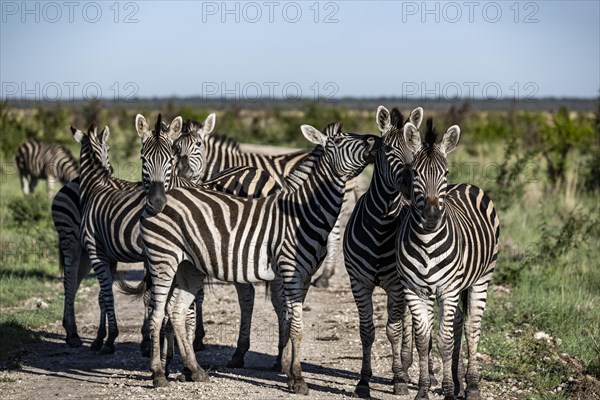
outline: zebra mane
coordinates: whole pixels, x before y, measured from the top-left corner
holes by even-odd
[[[434,147],[437,141],[437,132],[435,128],[434,126],[433,128],[433,120],[430,116],[426,121],[426,125],[425,142],[427,152],[430,156],[433,153]]]
[[[154,133],[156,139],[159,139],[161,133],[163,129],[162,117],[163,116],[159,113],[157,121],[155,126]]]
[[[340,133],[342,132],[342,123],[340,122],[334,122],[329,124],[324,128],[323,133],[329,137],[333,134]]]
[[[401,129],[406,121],[409,121],[407,120],[405,121],[400,111],[397,107],[394,107],[391,112],[391,125],[398,129]]]
[[[198,131],[203,128],[203,123],[190,119],[188,119],[184,122],[182,130],[182,136],[188,136],[188,135],[196,133]]]

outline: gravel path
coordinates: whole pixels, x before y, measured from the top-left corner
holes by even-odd
[[[89,347],[98,323],[97,286],[84,290],[77,303],[77,315],[80,334],[85,342],[82,348],[69,348],[64,342],[64,332],[59,322],[42,329],[43,340],[35,345],[20,359],[21,369],[3,372],[0,387],[1,399],[94,399],[98,398],[127,399],[180,399],[194,397],[228,399],[259,399],[300,398],[288,391],[285,376],[270,369],[275,360],[277,337],[276,318],[269,301],[264,299],[264,286],[257,287],[257,299],[254,312],[251,349],[246,358],[246,368],[230,369],[224,367],[233,352],[237,336],[238,306],[234,286],[216,281],[208,291],[205,299],[206,350],[197,353],[200,364],[209,371],[210,383],[181,383],[173,381],[168,388],[153,389],[149,369],[149,360],[140,356],[139,350],[140,332],[143,310],[141,301],[133,300],[115,288],[120,334],[116,343],[116,353],[112,355],[101,355],[91,352]],[[332,286],[327,289],[310,288],[304,310],[305,337],[302,344],[303,368],[310,391],[309,399],[338,399],[351,397],[360,370],[361,356],[357,314],[345,271],[341,267],[332,279]],[[378,289],[375,293],[375,307],[377,334],[373,350],[373,370],[372,397],[380,399],[412,399],[417,392],[413,382],[409,396],[394,396],[391,391],[391,364],[390,347],[385,334],[385,293]],[[126,276],[131,283],[142,276],[141,266],[137,265],[123,265],[119,268],[127,271]],[[486,398],[498,398],[487,394],[496,390],[483,381],[482,390]],[[176,357],[173,367],[181,369],[180,358]],[[430,399],[441,398],[437,387]],[[414,380],[418,373],[413,365],[411,376]]]

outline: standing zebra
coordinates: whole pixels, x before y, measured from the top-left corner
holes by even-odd
[[[353,295],[358,309],[360,322],[360,334],[363,352],[361,377],[354,393],[357,397],[370,398],[369,382],[372,376],[371,361],[371,350],[375,337],[375,327],[373,321],[373,308],[372,295],[376,286],[382,287],[387,295],[387,336],[392,346],[392,362],[394,394],[408,394],[408,369],[412,361],[412,338],[410,326],[403,326],[404,304],[402,289],[396,270],[396,258],[395,254],[396,234],[400,221],[406,214],[408,183],[404,184],[405,188],[402,193],[395,188],[395,183],[406,179],[405,166],[412,161],[412,153],[404,140],[402,128],[405,122],[397,107],[393,109],[391,115],[385,107],[381,106],[377,109],[376,122],[382,134],[382,145],[378,151],[371,183],[366,193],[359,199],[349,220],[344,237],[344,257]],[[424,111],[419,107],[411,112],[409,121],[418,127],[421,123]],[[404,321],[409,325],[410,315]],[[400,337],[404,331],[404,340]]]
[[[63,278],[65,302],[64,308],[63,323],[66,333],[66,343],[73,348],[83,345],[77,331],[74,306],[75,295],[83,278],[90,272],[91,264],[87,252],[82,245],[79,239],[81,217],[80,194],[80,178],[78,177],[59,190],[52,202],[52,215],[59,240],[59,266],[63,272]],[[175,141],[174,146],[179,154],[186,154],[194,168],[201,168],[204,157],[202,149],[203,141],[189,139],[202,136],[214,126],[215,120],[215,115],[211,113],[203,125],[207,128],[199,128],[200,132],[183,131],[182,135]],[[110,177],[113,171],[109,161],[109,147],[107,142],[109,134],[108,127],[100,134],[98,143],[92,142],[92,148],[95,157]],[[113,190],[131,190],[142,189],[141,182],[133,182],[112,177],[105,181]],[[101,341],[92,345],[92,350],[100,350]],[[101,316],[101,326],[105,324],[105,316]],[[116,262],[111,267],[111,272],[116,270]]]
[[[306,150],[276,155],[269,155],[242,151],[236,141],[229,137],[218,135],[211,135],[205,139],[205,144],[207,159],[205,175],[200,179],[204,180],[214,177],[216,173],[233,167],[244,166],[251,166],[267,171],[276,181],[280,186],[284,187],[290,173],[298,163],[305,159],[310,151]],[[354,179],[347,183],[342,211],[338,220],[328,239],[328,245],[329,249],[328,256],[324,261],[321,273],[313,282],[315,286],[325,288],[329,286],[329,279],[333,276],[341,251],[341,233],[352,207],[353,201],[357,199],[358,181]],[[187,120],[191,127],[199,123]]]
[[[201,181],[214,178],[220,173],[235,167],[250,166],[266,171],[274,179],[276,184],[282,187],[289,185],[289,180],[302,182],[305,177],[291,176],[297,165],[306,161],[306,166],[313,165],[305,159],[312,153],[308,150],[304,150],[276,155],[271,155],[242,151],[238,143],[231,137],[213,134],[204,139],[206,159],[204,173],[197,178]],[[336,264],[340,254],[341,232],[344,218],[348,218],[344,211],[350,208],[348,203],[357,190],[357,183],[355,179],[347,183],[342,212],[328,238],[328,257],[324,260],[321,274],[314,281],[315,286],[322,287],[328,287],[330,277],[334,274]],[[244,356],[249,347],[250,326],[252,317],[255,294],[254,289],[251,285],[235,284],[240,306],[242,311],[240,340],[232,358],[228,364],[229,367],[242,367],[244,363]],[[205,333],[202,321],[203,290],[200,289],[196,298],[196,306],[197,320],[194,344],[194,350],[204,349],[203,340]],[[202,127],[201,123],[191,120],[187,120],[184,125],[184,130],[191,132],[197,131]],[[184,160],[178,163],[179,170],[186,170],[188,163]],[[279,356],[274,368],[280,368]],[[226,192],[235,194],[228,189]]]
[[[440,320],[437,338],[443,365],[443,375],[442,388],[446,399],[455,399],[455,380],[459,369],[460,337],[460,325],[454,322],[460,318],[458,305],[461,295],[465,314],[464,326],[469,358],[466,377],[468,399],[480,399],[479,388],[480,375],[476,354],[481,331],[481,321],[486,302],[488,285],[492,277],[498,253],[499,222],[492,200],[480,189],[469,184],[447,185],[448,168],[447,155],[457,146],[461,130],[455,125],[448,129],[439,144],[430,119],[428,118],[424,144],[416,127],[409,123],[404,126],[404,139],[413,152],[411,202],[407,217],[402,220],[398,235],[396,251],[399,275],[404,287],[405,298],[412,315],[420,368],[418,391],[416,399],[427,399],[430,382],[428,368],[434,299],[438,300]]]
[[[100,283],[101,320],[97,336],[91,348],[105,354],[114,352],[114,341],[118,335],[112,290],[112,278],[111,267],[117,262],[135,262],[144,261],[139,232],[139,218],[145,206],[156,209],[162,206],[161,199],[164,192],[181,182],[174,176],[173,167],[176,157],[172,148],[173,142],[179,136],[182,126],[181,117],[175,118],[169,126],[162,125],[160,115],[154,131],[150,130],[145,118],[139,114],[136,118],[136,129],[142,140],[142,149],[141,156],[147,167],[141,171],[146,185],[122,191],[110,183],[113,179],[95,158],[91,148],[98,140],[94,129],[90,129],[87,135],[82,132],[72,128],[75,139],[82,142],[81,153],[80,199],[81,207],[81,216],[80,239],[88,254],[92,266]],[[108,339],[103,343],[106,332],[104,317],[108,319]],[[166,169],[151,169],[155,165],[167,165]]]
[[[194,188],[177,188],[167,193],[164,210],[157,215],[147,208],[141,219],[142,235],[152,279],[150,330],[152,339],[151,367],[155,387],[167,384],[164,366],[160,358],[159,330],[166,311],[170,316],[184,363],[192,373],[192,379],[202,381],[209,378],[196,361],[192,345],[185,335],[185,312],[191,303],[203,276],[207,275],[221,280],[247,283],[273,279],[272,288],[279,317],[288,320],[282,324],[286,345],[282,360],[283,370],[288,378],[288,386],[296,393],[308,394],[308,388],[301,374],[300,355],[300,343],[302,335],[302,305],[310,284],[310,279],[326,255],[326,239],[336,220],[342,204],[345,185],[348,180],[358,175],[373,158],[379,143],[376,136],[342,133],[340,124],[330,124],[323,133],[307,125],[302,126],[303,133],[310,140],[323,146],[325,151],[313,171],[299,189],[286,189],[275,195],[253,200],[245,200],[222,194]],[[164,309],[175,277],[177,284],[169,310]],[[178,269],[182,261],[190,261],[192,265],[185,263],[186,268]]]
[[[78,164],[69,150],[62,146],[55,144],[50,144],[35,140],[29,140],[21,145],[17,151],[15,157],[21,180],[22,191],[26,195],[33,193],[39,179],[47,179],[48,186],[47,191],[49,198],[51,195],[52,189],[56,180],[59,180],[62,184],[66,184],[76,178],[78,174]]]

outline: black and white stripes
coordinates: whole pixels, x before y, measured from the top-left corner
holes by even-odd
[[[464,324],[469,360],[466,376],[468,399],[479,399],[479,384],[480,376],[476,355],[481,329],[481,321],[487,297],[487,290],[495,265],[498,251],[499,221],[492,202],[481,189],[467,184],[447,185],[448,164],[446,156],[457,146],[461,131],[456,125],[449,128],[439,144],[431,120],[428,120],[424,144],[416,127],[410,123],[404,126],[404,136],[407,143],[415,154],[412,166],[412,201],[407,217],[403,219],[398,235],[396,251],[399,275],[404,287],[404,293],[412,315],[420,368],[418,399],[426,399],[430,384],[428,370],[429,350],[432,326],[433,303],[436,299],[439,304],[440,323],[438,336],[438,345],[443,363],[443,378],[442,387],[446,398],[452,398],[460,392],[462,376],[462,364],[459,360],[462,319],[458,301],[463,300]]]
[[[68,183],[78,176],[78,164],[69,150],[62,146],[55,144],[50,144],[35,140],[29,140],[20,146],[16,153],[16,164],[20,174],[22,191],[26,196],[34,191],[39,179],[46,179],[48,183],[48,195],[50,195],[54,184],[57,180],[64,184]]]
[[[165,312],[165,306],[177,268],[182,261],[190,261],[196,268],[200,276],[207,275],[228,281],[251,282],[273,279],[274,293],[278,293],[280,309],[285,304],[291,321],[281,326],[290,337],[282,361],[283,369],[289,379],[288,384],[296,393],[307,393],[308,389],[301,375],[299,347],[302,333],[302,305],[312,276],[326,254],[326,239],[334,224],[341,206],[346,181],[359,173],[373,158],[379,139],[370,135],[361,136],[341,132],[339,124],[332,124],[322,133],[310,126],[302,126],[303,133],[314,142],[321,144],[325,150],[313,172],[299,189],[287,189],[273,196],[254,200],[246,200],[193,188],[178,188],[167,193],[167,204],[162,213],[155,215],[146,212],[142,219],[142,234],[152,277],[152,299],[151,332],[153,348],[151,365],[155,386],[165,385],[164,366],[160,360],[159,331]],[[192,372],[193,379],[205,381],[206,375],[196,362],[192,347],[185,337],[185,313],[195,294],[194,279],[177,278],[174,307],[169,311],[185,364]]]

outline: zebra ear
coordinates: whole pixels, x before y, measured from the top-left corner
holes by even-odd
[[[70,126],[70,129],[73,136],[76,142],[80,143],[85,135],[85,133],[78,129],[73,127],[74,126]]]
[[[327,136],[321,132],[317,129],[309,125],[302,125],[301,128],[302,132],[307,139],[311,142],[315,144],[325,146],[327,142]]]
[[[421,147],[421,139],[420,134],[416,126],[409,122],[404,125],[404,131],[403,129],[404,137],[405,141],[410,150],[415,154]]]
[[[180,136],[182,129],[183,125],[183,121],[181,116],[178,116],[173,120],[169,126],[169,130],[167,134],[167,137],[173,142]]]
[[[391,125],[391,118],[390,113],[387,108],[383,106],[379,106],[376,113],[376,121],[378,126],[381,133],[387,132],[389,129]]]
[[[423,108],[419,107],[416,107],[411,113],[409,118],[409,122],[410,122],[418,128],[419,128],[422,122],[423,118]]]
[[[458,125],[454,125],[449,128],[444,135],[440,144],[440,150],[446,155],[452,151],[456,148],[459,142],[460,136],[460,129]]]
[[[101,143],[105,144],[107,141],[110,134],[109,127],[107,126],[105,126],[101,133],[100,138],[101,136]]]
[[[136,132],[137,130],[138,135],[142,138],[142,142],[143,142],[150,136],[151,132],[147,121],[143,115],[139,114],[137,114],[135,120]]]
[[[212,112],[206,119],[203,125],[202,132],[203,136],[205,136],[210,135],[213,131],[215,127],[216,123],[216,115]]]

